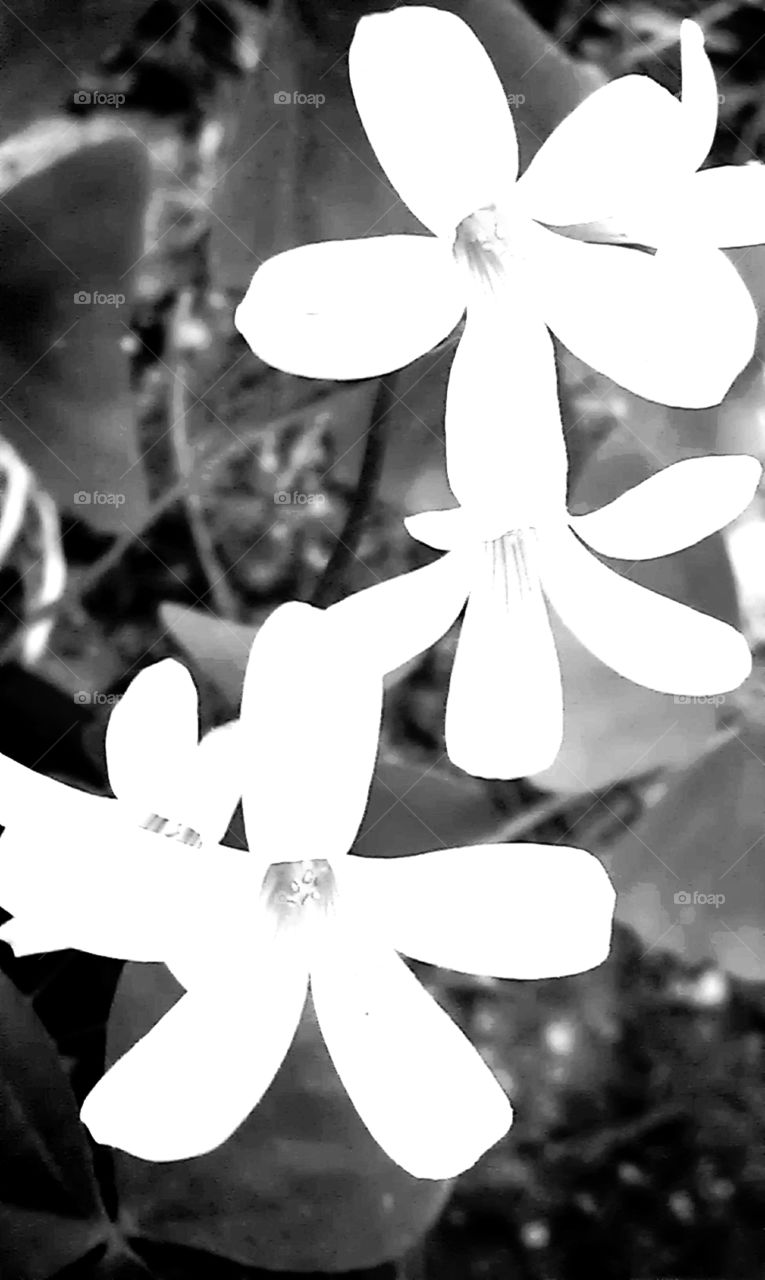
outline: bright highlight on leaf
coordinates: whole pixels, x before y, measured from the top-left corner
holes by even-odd
[[[698,25],[686,21],[682,26],[683,102],[648,78],[631,74],[597,90],[557,126],[520,178],[514,120],[490,58],[468,25],[451,12],[409,5],[360,19],[350,50],[349,67],[356,106],[382,168],[402,199],[433,236],[387,236],[309,245],[280,254],[259,268],[236,314],[236,324],[258,356],[278,368],[304,376],[351,379],[380,375],[409,363],[450,332],[466,305],[469,325],[498,330],[486,349],[474,344],[468,380],[478,398],[486,381],[499,381],[491,369],[500,346],[502,380],[492,402],[492,417],[518,431],[534,408],[527,371],[531,364],[543,395],[555,390],[555,365],[547,327],[582,360],[642,397],[687,408],[718,404],[753,353],[757,316],[748,290],[719,247],[765,241],[762,165],[696,173],[711,144],[717,112],[716,86]],[[659,248],[655,254],[632,247],[626,241]],[[704,213],[697,213],[702,192],[709,197]]]
[[[615,894],[597,859],[581,850],[517,845],[456,849],[382,862],[347,855],[365,808],[377,747],[383,686],[378,665],[362,663],[345,611],[293,603],[277,608],[255,638],[246,675],[234,776],[246,760],[243,799],[250,854],[224,848],[193,830],[203,811],[188,790],[185,809],[134,830],[125,817],[149,791],[160,750],[185,769],[203,754],[190,746],[195,735],[193,686],[180,664],[164,662],[139,676],[111,718],[108,746],[117,802],[86,796],[0,757],[0,815],[7,828],[0,841],[0,902],[16,915],[0,932],[20,952],[73,947],[135,960],[164,960],[188,991],[176,1006],[110,1069],[87,1098],[81,1114],[97,1140],[151,1160],[178,1160],[202,1154],[225,1141],[264,1095],[290,1047],[310,984],[319,1024],[337,1071],[368,1130],[389,1156],[416,1177],[442,1179],[461,1173],[508,1130],[512,1115],[508,1099],[476,1051],[405,966],[396,952],[469,972],[504,977],[558,976],[593,967],[608,955]],[[222,756],[208,756],[219,816],[223,813]],[[43,815],[31,840],[27,815],[32,807]],[[181,801],[172,767],[167,798]],[[192,768],[194,787],[203,786],[204,774]],[[146,745],[149,722],[158,738]]]

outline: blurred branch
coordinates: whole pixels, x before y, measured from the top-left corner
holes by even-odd
[[[392,374],[388,381],[379,378],[377,392],[372,407],[371,420],[368,428],[364,454],[355,493],[349,507],[344,525],[328,563],[318,584],[311,603],[319,607],[327,607],[339,600],[344,593],[348,567],[355,558],[359,539],[377,489],[383,466],[389,415],[399,400],[391,386]]]
[[[172,325],[173,339],[176,353],[171,394],[171,422],[170,433],[182,486],[181,493],[195,550],[208,582],[216,613],[221,617],[232,619],[238,616],[238,602],[226,579],[225,570],[218,559],[213,541],[204,516],[204,506],[198,483],[198,471],[195,465],[195,451],[188,434],[188,389],[187,382],[190,372],[183,354],[182,337],[184,324],[190,319],[192,291],[186,288],[180,295]]]

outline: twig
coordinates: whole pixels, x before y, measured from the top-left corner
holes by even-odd
[[[213,541],[204,516],[203,506],[195,471],[194,449],[189,440],[187,428],[188,412],[186,379],[188,371],[179,347],[178,341],[183,323],[189,319],[191,306],[191,291],[185,288],[180,295],[173,320],[172,329],[176,350],[176,356],[171,398],[171,423],[170,435],[174,448],[182,489],[182,494],[192,538],[198,558],[209,584],[209,592],[219,617],[235,619],[239,612],[237,599],[226,579],[225,571],[218,560]]]
[[[79,598],[91,590],[116,566],[138,537],[144,535],[154,523],[183,498],[186,481],[179,477],[153,502],[144,518],[135,529],[128,529],[117,537],[107,551],[80,576],[66,600],[71,603],[75,595]],[[247,442],[251,437],[278,430],[292,423],[297,415],[307,409],[316,410],[326,401],[332,399],[337,392],[337,384],[327,384],[320,395],[303,405],[298,405],[283,415],[251,428],[227,443],[217,454],[213,452],[213,442],[206,442],[199,451],[199,458],[210,472],[214,471],[230,458],[248,448]],[[205,453],[206,448],[210,454],[209,459]]]
[[[348,510],[345,523],[329,561],[317,586],[312,603],[319,607],[327,607],[341,599],[346,583],[347,570],[356,555],[356,547],[382,472],[390,411],[399,402],[389,380],[380,379],[372,410],[360,472],[355,493]]]

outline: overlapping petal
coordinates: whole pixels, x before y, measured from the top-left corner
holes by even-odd
[[[561,508],[566,494],[567,459],[561,422],[554,351],[544,320],[537,311],[526,271],[509,264],[502,288],[470,302],[465,330],[455,354],[448,383],[445,415],[446,465],[450,487],[462,506],[486,521],[487,536],[529,525]]]
[[[539,304],[551,329],[576,356],[636,394],[665,404],[697,408],[719,403],[753,353],[758,317],[750,295],[734,267],[720,251],[697,245],[685,250],[678,246],[651,254],[611,245],[583,243],[536,227],[536,261]]]
[[[480,513],[474,509],[469,511],[461,507],[422,512],[405,518],[404,523],[411,536],[434,549],[450,551],[468,544],[501,536],[507,529],[498,521],[492,526],[484,524]]]
[[[249,849],[273,862],[340,857],[350,848],[363,815],[377,751],[382,701],[382,671],[367,657],[356,630],[344,627],[335,615],[294,601],[275,610],[255,637],[245,676],[241,717],[242,742],[247,767],[243,795],[244,818]]]
[[[576,534],[602,555],[628,560],[646,559],[667,555],[691,546],[727,525],[747,507],[754,496],[763,468],[756,459],[745,455],[703,457],[684,460],[664,469],[598,510],[586,515],[571,518],[571,526]]]
[[[344,884],[349,883],[360,906],[371,904],[392,947],[410,957],[459,972],[507,978],[546,978],[581,972],[602,963],[609,951],[615,894],[604,868],[591,854],[579,849],[559,846],[498,844],[444,850],[407,857],[349,858],[343,868]]]
[[[470,586],[472,558],[458,551],[419,569],[400,575],[348,596],[327,611],[345,630],[348,641],[381,673],[391,672],[430,647],[446,633],[465,604]]]
[[[560,748],[563,726],[563,708],[558,658],[536,572],[533,537],[518,544],[504,539],[477,549],[470,596],[459,636],[446,705],[445,734],[449,758],[468,773],[485,778],[512,778],[531,774],[549,766]]]
[[[714,71],[704,47],[704,34],[702,28],[694,21],[687,19],[681,23],[681,75],[682,79],[681,108],[684,142],[684,155],[685,167],[692,172],[700,168],[710,152],[716,131],[718,114],[718,94]]]
[[[203,947],[209,952],[234,944],[238,926],[249,931],[252,922],[241,904],[257,900],[266,864],[248,853],[216,846],[198,849],[131,826],[120,816],[118,803],[87,796],[89,811],[61,813],[58,819],[49,815],[7,827],[0,840],[0,905],[14,915],[3,936],[18,952],[71,948],[117,958],[144,961],[164,961],[172,967]]]
[[[292,938],[276,933],[262,947],[255,979],[251,973],[233,978],[218,971],[218,982],[187,992],[156,1026],[108,1070],[86,1099],[80,1115],[97,1142],[121,1149],[148,1161],[173,1161],[199,1156],[225,1142],[250,1113],[270,1085],[292,1042],[307,994],[307,969],[305,957]]]
[[[243,791],[247,764],[239,721],[233,721],[216,728],[205,734],[192,755],[180,789],[177,816],[200,834],[203,840],[216,843],[223,839]]]
[[[680,205],[677,216],[684,226],[687,235],[711,245],[731,247],[765,244],[765,164],[711,167],[693,175],[686,188],[686,199]]]
[[[625,206],[647,186],[653,189],[665,183],[676,171],[684,146],[684,120],[679,103],[669,92],[647,77],[629,74],[599,88],[575,108],[546,139],[519,180],[516,195],[531,218],[556,227],[602,220]]]
[[[540,538],[540,570],[546,595],[564,623],[593,654],[625,678],[661,692],[690,696],[704,696],[734,689],[750,674],[752,662],[745,638],[729,625],[636,584],[600,563],[571,532]]]
[[[426,227],[452,241],[458,223],[474,211],[509,197],[516,176],[518,157],[515,129],[502,85],[485,49],[466,23],[455,15],[436,8],[413,6],[361,18],[349,52],[349,71],[355,102],[366,132],[379,161],[399,195]]]
[[[350,380],[377,376],[404,367],[437,345],[457,325],[465,306],[464,288],[447,246],[432,236],[395,235],[311,244],[273,256],[257,270],[235,314],[235,324],[257,356],[265,362],[288,373],[311,378]]]
[[[110,784],[117,798],[136,814],[137,821],[153,812],[178,819],[177,809],[187,769],[197,748],[199,734],[197,693],[191,676],[182,664],[172,659],[167,659],[143,670],[134,678],[124,695],[112,708],[106,730],[106,755]]]
[[[417,1178],[439,1179],[453,1177],[472,1166],[479,1157],[505,1134],[512,1120],[512,1109],[503,1091],[475,1049],[394,952],[378,942],[371,924],[343,912],[338,898],[338,910],[312,963],[311,987],[319,1025],[331,1057],[350,1098],[370,1133],[390,1158]]]
[[[50,830],[60,825],[64,830],[92,822],[94,813],[103,816],[106,821],[111,811],[118,812],[114,799],[93,795],[35,771],[0,753],[0,824],[6,827],[24,828],[31,836],[42,820]]]

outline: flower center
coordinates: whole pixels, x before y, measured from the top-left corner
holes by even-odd
[[[461,222],[457,228],[453,248],[454,257],[458,265],[464,268],[485,287],[493,288],[497,279],[503,272],[503,259],[508,251],[507,237],[496,206],[488,206],[470,215]]]
[[[509,601],[528,599],[539,593],[539,576],[533,564],[533,554],[535,534],[533,529],[525,528],[508,532],[488,545],[491,562],[492,576],[501,583],[505,598]]]
[[[193,847],[201,847],[203,843],[202,838],[198,832],[189,826],[181,822],[163,817],[157,814],[151,814],[145,821],[140,824],[142,828],[165,837]]]
[[[272,864],[266,873],[263,883],[262,893],[269,909],[275,912],[280,919],[296,919],[316,910],[326,911],[332,904],[335,892],[335,880],[329,863],[323,859]]]

